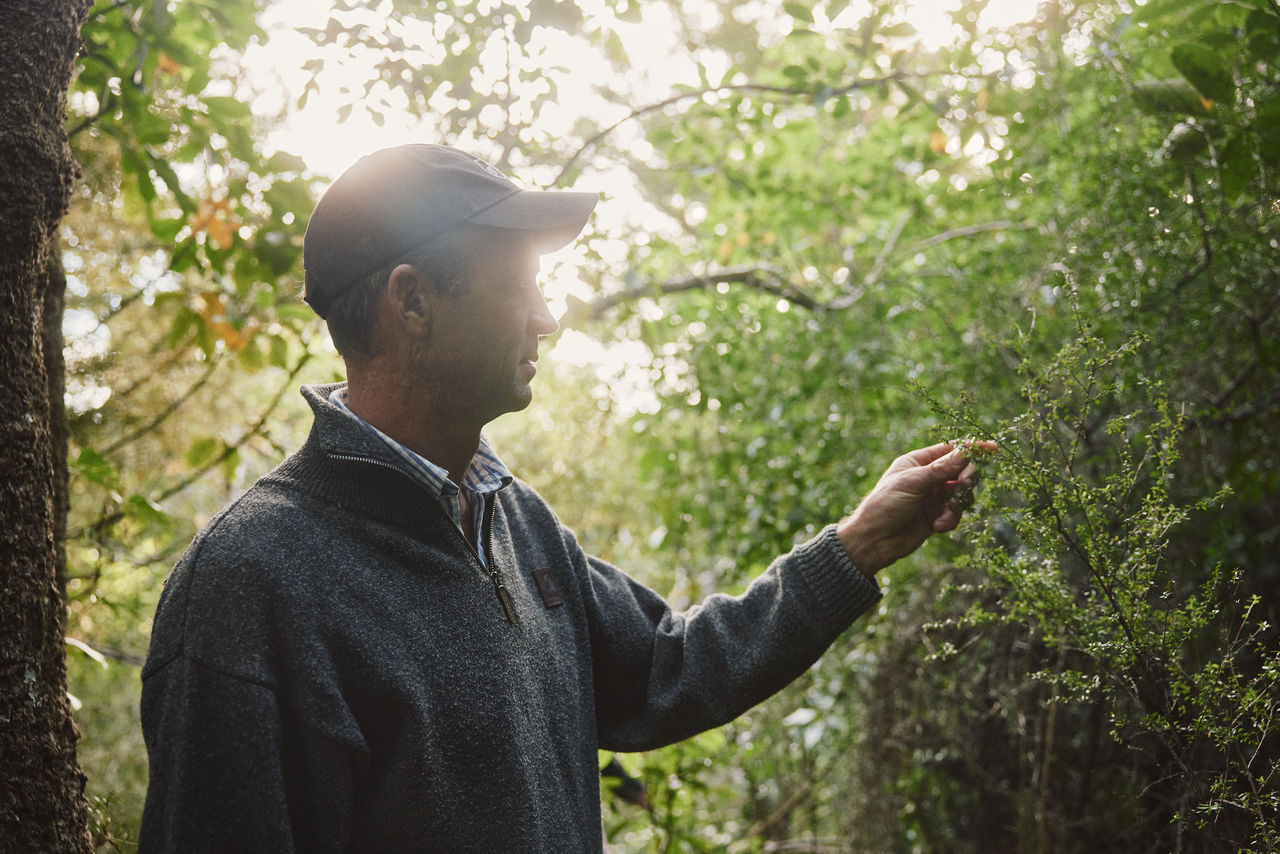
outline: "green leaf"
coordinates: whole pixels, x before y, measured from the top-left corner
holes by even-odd
[[[214,349],[218,344],[218,340],[214,336],[214,330],[209,328],[209,322],[193,311],[193,316],[191,325],[196,334],[196,345],[205,355],[206,359],[210,359],[214,353]]]
[[[610,61],[616,64],[623,65],[629,62],[629,56],[625,45],[623,41],[616,31],[610,30],[605,33],[604,40],[604,46],[608,57]]]
[[[1280,91],[1273,91],[1266,96],[1258,99],[1255,111],[1259,143],[1258,148],[1265,161],[1273,165],[1280,164]]]
[[[267,171],[276,173],[289,172],[302,172],[306,167],[305,161],[299,156],[286,152],[281,151],[272,155],[267,162],[266,167]]]
[[[1179,122],[1167,136],[1162,145],[1161,150],[1162,154],[1165,158],[1183,162],[1188,161],[1205,150],[1208,145],[1208,139],[1202,130],[1186,122]]]
[[[171,518],[153,502],[141,495],[135,494],[128,499],[123,508],[126,514],[146,524],[154,524],[168,527]]]
[[[119,481],[118,474],[112,465],[104,458],[91,448],[86,447],[81,449],[75,464],[75,468],[77,472],[91,482],[109,489],[114,489]]]
[[[1246,191],[1255,172],[1252,154],[1249,147],[1239,136],[1228,142],[1218,154],[1219,174],[1223,193],[1228,199],[1236,200]]]
[[[169,243],[173,241],[178,233],[188,223],[184,218],[173,219],[160,218],[151,220],[149,224],[152,233],[160,242]]]
[[[918,31],[916,27],[907,22],[901,22],[884,28],[878,31],[878,35],[889,37],[908,37],[916,35]]]
[[[184,455],[184,463],[193,468],[199,468],[213,461],[221,453],[222,441],[212,437],[203,437],[193,442]]]
[[[229,481],[233,480],[241,460],[240,452],[236,449],[231,449],[221,461],[221,467],[224,477]]]
[[[1222,58],[1220,53],[1202,44],[1194,43],[1184,43],[1174,47],[1170,53],[1174,65],[1178,70],[1205,98],[1226,103],[1234,101],[1235,85],[1230,71]]]
[[[783,3],[785,11],[792,17],[809,24],[814,24],[814,19],[813,14],[811,9],[799,3],[791,2]]]
[[[1280,58],[1280,15],[1268,9],[1259,9],[1249,14],[1245,27],[1248,50],[1251,55],[1275,64]]]
[[[640,0],[631,0],[625,4],[619,7],[616,11],[619,19],[631,23],[640,23],[642,20],[642,9]]]
[[[1156,21],[1163,18],[1167,18],[1186,13],[1186,11],[1195,7],[1210,7],[1214,4],[1208,0],[1152,0],[1147,5],[1139,8],[1133,15],[1133,20],[1139,23]]]
[[[199,265],[199,260],[194,239],[188,238],[177,245],[171,256],[169,266],[171,271],[176,273],[183,272]]]
[[[1197,90],[1184,79],[1176,78],[1160,80],[1140,80],[1133,83],[1133,92],[1136,105],[1145,112],[1158,115],[1191,115],[1206,116],[1209,112]]]
[[[237,355],[240,365],[250,372],[260,370],[266,363],[266,355],[263,350],[263,345],[259,342],[255,341],[239,350]]]
[[[316,315],[312,308],[304,302],[296,302],[291,300],[278,303],[275,307],[275,315],[282,320],[293,320],[305,322],[310,322],[316,319]]]
[[[251,121],[251,114],[249,106],[240,99],[228,96],[212,96],[203,98],[202,102],[206,107],[208,115],[220,123],[224,123],[228,125]]]
[[[270,337],[269,352],[269,360],[272,365],[284,369],[288,369],[290,363],[289,350],[289,343],[282,335],[275,335]]]
[[[134,148],[126,147],[122,149],[122,164],[126,172],[134,177],[135,181],[132,186],[138,193],[140,197],[147,206],[156,198],[156,192],[147,159]]]
[[[188,216],[193,215],[196,211],[197,205],[186,193],[182,188],[180,180],[173,168],[166,160],[158,157],[152,157],[151,162],[156,172],[162,179],[173,195],[179,206]]]
[[[208,85],[210,81],[210,71],[207,66],[202,66],[192,71],[186,79],[184,85],[184,89],[188,94],[197,95],[203,91]]]
[[[793,64],[783,68],[783,73],[793,85],[802,86],[808,82],[809,76],[809,72],[806,68]]]

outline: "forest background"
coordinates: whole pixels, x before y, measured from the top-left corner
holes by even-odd
[[[798,682],[737,721],[675,747],[618,759],[648,790],[642,807],[605,792],[606,831],[616,851],[1272,851],[1280,848],[1280,651],[1279,350],[1274,344],[1280,295],[1280,6],[1273,0],[1043,3],[1018,22],[993,23],[982,2],[727,2],[719,0],[336,2],[316,26],[285,25],[250,0],[99,0],[88,14],[66,128],[82,173],[61,229],[70,499],[65,537],[68,677],[97,850],[132,850],[147,776],[136,705],[150,619],[166,573],[198,527],[301,442],[310,420],[295,387],[341,376],[322,326],[299,299],[302,232],[315,197],[342,166],[280,147],[305,104],[319,136],[361,123],[386,130],[369,148],[409,138],[458,144],[536,186],[605,191],[585,238],[544,264],[547,291],[564,327],[540,372],[533,406],[492,426],[502,456],[549,499],[590,551],[621,565],[683,607],[713,591],[738,591],[777,554],[849,510],[897,452],[943,439],[995,439],[1002,444],[962,530],[882,574],[886,600]],[[296,77],[275,81],[245,72],[270,29],[299,54]]]

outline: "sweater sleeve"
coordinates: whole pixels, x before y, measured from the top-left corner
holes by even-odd
[[[149,754],[150,778],[139,841],[139,852],[312,852],[343,851],[350,836],[355,785],[353,766],[343,750],[283,709],[271,687],[225,674],[186,656],[177,656],[145,676],[142,697],[142,721]]]
[[[607,563],[583,555],[581,571],[591,636],[597,720],[601,748],[621,750],[645,750],[673,742],[727,722],[774,693],[801,674],[860,615],[880,600],[879,587],[855,568],[839,542],[834,526],[828,526],[818,536],[777,560],[739,596],[715,594],[683,613],[675,612],[657,595]]]

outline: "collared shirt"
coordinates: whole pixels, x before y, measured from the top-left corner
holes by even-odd
[[[461,488],[448,478],[448,472],[385,434],[350,410],[347,405],[347,387],[343,386],[333,391],[328,400],[360,424],[405,463],[405,471],[436,497],[460,531],[464,532],[462,516],[461,490],[466,490],[472,517],[468,522],[472,531],[478,557],[487,566],[483,531],[486,506],[496,492],[512,482],[512,475],[483,436],[464,476]]]

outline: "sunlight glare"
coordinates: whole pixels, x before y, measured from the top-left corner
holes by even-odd
[[[276,0],[265,7],[260,20],[269,39],[246,50],[242,61],[254,86],[253,108],[258,115],[282,117],[267,136],[268,147],[299,155],[317,177],[334,177],[372,150],[410,142],[437,141],[439,134],[429,121],[413,116],[403,93],[376,86],[365,98],[365,83],[375,77],[373,57],[333,45],[318,46],[296,28],[325,28],[333,4],[311,0]],[[662,3],[642,4],[639,22],[618,20],[607,0],[578,0],[581,11],[592,23],[602,22],[616,32],[630,59],[623,71],[614,69],[588,41],[555,28],[533,27],[522,62],[558,87],[556,103],[544,105],[537,118],[537,135],[551,139],[573,138],[575,126],[587,115],[601,128],[623,119],[632,103],[657,103],[700,76],[712,86],[728,83],[729,57],[695,56],[679,35],[680,29],[670,7]],[[624,122],[610,133],[610,147],[587,151],[576,187],[601,192],[602,200],[583,239],[544,259],[543,289],[554,314],[562,316],[571,297],[589,301],[594,292],[578,275],[591,247],[617,279],[628,267],[629,249],[657,234],[680,240],[686,225],[645,202],[633,164],[609,151],[627,151],[636,162],[647,162],[653,153],[638,123]],[[576,363],[594,363],[616,379],[648,358],[620,344],[607,345],[569,329],[558,338],[553,357]],[[936,50],[954,43],[962,31],[952,20],[960,0],[906,0],[904,15],[924,49]],[[784,39],[789,21],[770,0],[745,0],[730,13],[736,21],[756,24],[763,44]],[[990,0],[977,20],[981,31],[1017,25],[1035,17],[1038,0]],[[426,23],[424,31],[408,33],[405,60],[428,65],[439,60],[437,36]],[[525,164],[516,156],[513,174],[530,186],[548,186],[559,172],[554,166]],[[868,0],[853,0],[833,22],[819,21],[819,28],[853,28],[872,11]],[[720,10],[699,0],[682,0],[686,14],[701,11],[702,24],[718,25]],[[301,110],[295,105],[312,77],[305,64],[318,59],[323,62],[315,91]],[[601,81],[628,96],[624,102],[601,95]],[[344,121],[338,121],[339,106],[352,104]],[[490,54],[501,47],[500,40],[483,48]],[[490,123],[505,119],[491,110]],[[380,122],[365,108],[372,107],[380,113]]]
[[[963,33],[963,29],[953,21],[952,15],[960,9],[960,0],[908,0],[904,20],[917,30],[916,38],[926,50],[938,50],[954,44]],[[980,32],[1010,27],[1029,21],[1035,17],[1041,0],[990,0],[979,15],[977,23]],[[870,12],[870,4],[864,1],[851,3],[831,24],[836,27],[853,27]]]

